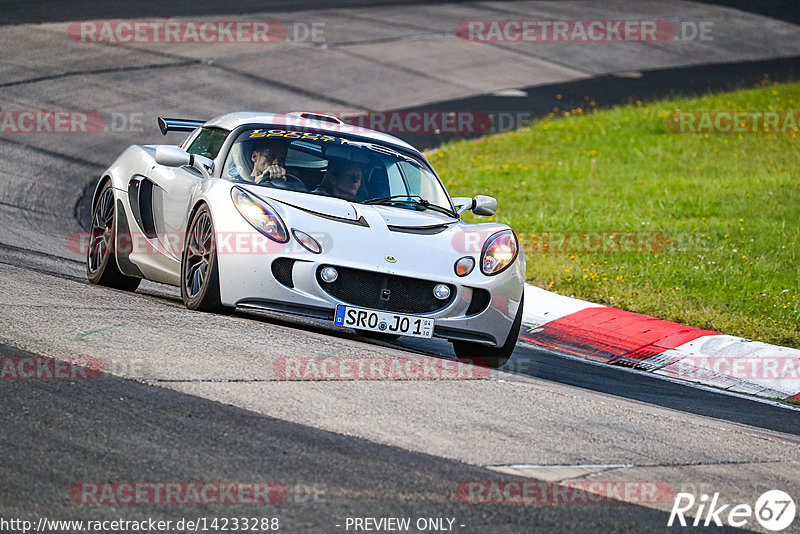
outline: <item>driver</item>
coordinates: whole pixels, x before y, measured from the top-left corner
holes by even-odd
[[[362,182],[363,176],[362,169],[358,164],[351,162],[343,162],[335,160],[330,160],[326,174],[326,190],[329,195],[353,201],[356,197]]]
[[[280,180],[286,180],[286,172],[285,165],[287,150],[285,143],[277,140],[267,140],[264,144],[254,149],[250,157],[254,165],[250,176],[256,184],[263,181]]]

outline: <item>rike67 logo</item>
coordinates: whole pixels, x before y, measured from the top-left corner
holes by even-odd
[[[712,497],[703,493],[698,501],[693,494],[680,492],[676,496],[668,521],[667,526],[688,526],[686,515],[695,516],[691,526],[729,526],[741,528],[752,522],[753,516],[764,529],[775,532],[784,530],[793,523],[796,513],[796,506],[790,495],[780,490],[771,490],[762,494],[756,501],[754,507],[747,503],[733,504],[720,502],[720,493],[714,493]]]

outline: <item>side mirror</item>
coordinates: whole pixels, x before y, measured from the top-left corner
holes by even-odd
[[[155,158],[156,163],[166,166],[175,167],[190,166],[200,172],[204,178],[210,178],[214,165],[213,160],[203,156],[191,154],[176,146],[164,145],[156,147]]]
[[[475,215],[484,216],[491,216],[495,214],[497,206],[497,200],[493,197],[482,195],[477,195],[474,199],[472,210]]]
[[[482,195],[478,195],[474,198],[464,197],[455,197],[452,199],[456,207],[457,213],[460,215],[469,210],[470,210],[475,214],[481,216],[491,216],[495,213],[497,205],[497,200],[493,197]]]
[[[155,157],[155,161],[159,164],[171,167],[180,167],[186,165],[190,165],[191,161],[191,155],[179,147],[177,146],[161,145],[156,148]]]

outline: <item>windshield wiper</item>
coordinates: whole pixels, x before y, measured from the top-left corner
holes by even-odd
[[[424,209],[430,209],[450,216],[455,218],[455,214],[450,210],[437,205],[418,195],[393,195],[389,196],[366,200],[362,203],[369,205],[376,205],[411,204],[422,207]]]
[[[430,205],[429,201],[418,195],[393,195],[389,196],[370,199],[366,200],[362,203],[370,205],[373,204],[380,204],[391,203],[388,201],[396,201],[396,199],[407,199],[411,203],[417,203],[421,205],[426,206]]]

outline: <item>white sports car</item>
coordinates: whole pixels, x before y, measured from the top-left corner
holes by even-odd
[[[190,309],[226,313],[237,307],[263,309],[323,319],[368,336],[394,338],[398,336],[439,337],[452,341],[456,355],[499,368],[509,359],[516,342],[522,317],[525,256],[512,229],[500,223],[465,223],[459,216],[467,210],[486,217],[494,214],[497,201],[492,197],[451,198],[424,154],[396,137],[344,124],[335,117],[305,112],[278,114],[242,112],[223,115],[207,122],[158,118],[161,131],[191,131],[181,145],[134,145],[125,150],[101,176],[93,196],[91,233],[87,257],[87,276],[92,283],[133,291],[143,278],[180,287],[185,305]]]

